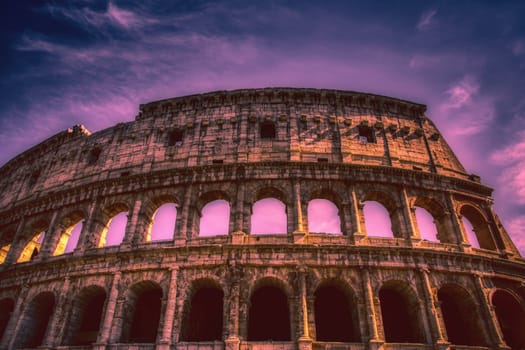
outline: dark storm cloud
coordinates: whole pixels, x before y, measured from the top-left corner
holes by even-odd
[[[214,90],[272,86],[295,86],[357,90],[402,98],[429,105],[428,115],[439,127],[468,170],[482,176],[483,182],[495,188],[496,208],[518,242],[525,217],[525,157],[523,144],[525,124],[525,24],[521,17],[525,11],[524,2],[462,1],[422,1],[382,2],[332,1],[324,3],[314,1],[220,2],[192,1],[35,1],[22,4],[13,2],[2,9],[0,84],[0,164],[38,142],[74,124],[83,124],[94,131],[134,118],[139,104],[155,99]]]

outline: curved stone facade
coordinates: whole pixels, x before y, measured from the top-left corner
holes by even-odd
[[[2,349],[24,348],[230,350],[284,349],[525,349],[525,263],[492,209],[491,189],[481,184],[478,176],[466,172],[432,122],[425,115],[425,106],[392,98],[346,91],[281,88],[267,88],[217,92],[176,98],[143,104],[136,119],[92,134],[80,125],[54,136],[9,161],[0,170],[0,336]],[[283,234],[251,233],[253,204],[270,197],[285,206]],[[334,233],[311,232],[308,203],[316,199],[324,199],[336,206],[341,229]],[[198,234],[205,206],[216,199],[229,206],[228,234],[208,236]],[[367,202],[377,202],[388,211],[392,229],[392,237],[376,237],[376,232],[366,232],[365,208]],[[175,225],[170,239],[152,239],[152,224],[158,208],[169,202],[177,206]],[[414,209],[423,208],[432,216],[437,230],[436,240],[423,239]],[[112,218],[126,212],[124,236],[115,244],[109,244]],[[75,227],[78,231],[78,243],[72,245]],[[467,229],[462,218],[467,218],[474,230]]]

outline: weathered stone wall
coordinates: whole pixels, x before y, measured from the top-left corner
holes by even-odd
[[[386,97],[332,90],[274,88],[210,93],[143,104],[136,120],[91,134],[80,125],[56,135],[15,158],[0,169],[0,241],[3,263],[0,267],[0,314],[10,315],[0,319],[1,348],[33,347],[67,348],[83,337],[95,340],[81,348],[118,349],[280,349],[506,349],[505,342],[518,349],[524,340],[516,331],[525,321],[525,263],[492,210],[491,189],[479,183],[479,177],[467,174],[431,121],[424,114],[425,106]],[[251,297],[263,287],[283,292],[288,304],[290,332],[288,341],[253,341],[249,333]],[[353,319],[352,342],[320,341],[315,316],[317,292],[326,286],[328,291],[341,290],[347,298]],[[223,294],[222,335],[217,341],[187,342],[180,336],[191,311],[193,297],[201,290],[218,290]],[[275,197],[286,205],[287,233],[282,235],[250,235],[252,204],[265,197]],[[134,346],[134,314],[140,307],[138,300],[149,293],[161,293],[159,322],[153,340]],[[308,226],[308,201],[318,198],[329,199],[338,208],[342,234],[311,233]],[[226,200],[230,205],[229,235],[199,237],[199,221],[203,206],[216,199]],[[409,339],[393,341],[385,314],[385,294],[405,299],[409,317],[418,325]],[[478,330],[478,339],[457,344],[443,305],[449,300],[460,300],[480,322],[464,325]],[[153,242],[148,238],[154,212],[164,203],[177,203],[176,229],[170,241]],[[366,231],[363,203],[370,200],[379,202],[389,211],[394,237],[381,239]],[[100,248],[110,217],[122,211],[129,212],[125,235],[121,245]],[[438,242],[422,240],[413,208],[424,208],[433,216],[438,232]],[[97,328],[78,335],[86,305],[97,297],[105,298]],[[84,223],[77,246],[72,253],[55,254],[72,224],[82,219]],[[463,215],[473,223],[481,248],[472,248],[461,220]],[[39,247],[39,254],[26,262],[17,263],[29,244]],[[36,233],[46,231],[43,242],[31,241]],[[504,322],[514,318],[514,326]]]

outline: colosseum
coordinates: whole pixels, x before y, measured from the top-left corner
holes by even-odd
[[[0,169],[0,349],[189,350],[375,350],[383,349],[440,350],[525,349],[525,262],[494,212],[491,189],[465,170],[426,113],[425,105],[377,95],[347,91],[288,88],[267,88],[215,92],[167,99],[141,105],[135,120],[92,133],[80,124],[59,133],[13,158]],[[387,229],[373,229],[384,222]]]

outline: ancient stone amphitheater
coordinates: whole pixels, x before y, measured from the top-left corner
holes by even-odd
[[[425,106],[389,97],[346,91],[282,88],[269,88],[214,92],[145,103],[133,122],[122,123],[92,134],[81,125],[63,131],[12,159],[0,169],[0,336],[2,349],[34,348],[47,349],[307,350],[422,349],[525,349],[525,263],[492,209],[491,189],[481,184],[478,176],[467,173],[432,122],[425,115]],[[370,229],[374,217],[366,213],[369,206],[383,209],[392,228],[383,233]],[[170,208],[177,214],[157,225],[170,228],[166,237],[153,233],[159,208]],[[201,233],[204,218],[219,223],[217,207],[226,219],[225,232]],[[436,232],[430,236],[421,228],[418,210],[431,216]],[[322,230],[328,208],[334,208],[337,229]],[[121,217],[120,231],[115,223]]]

